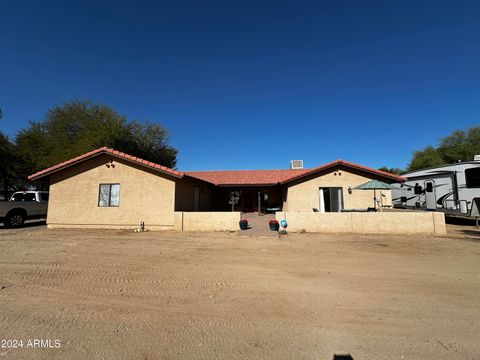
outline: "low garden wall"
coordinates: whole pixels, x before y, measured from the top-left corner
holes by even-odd
[[[175,212],[175,229],[181,231],[216,231],[220,230],[235,231],[239,230],[239,222],[241,218],[241,212]]]
[[[432,234],[439,235],[446,234],[445,218],[443,213],[431,212],[401,212],[335,213],[294,212],[276,212],[276,219],[279,221],[286,219],[288,227],[287,229],[294,232],[304,230],[308,232],[329,233],[350,233],[373,234]]]

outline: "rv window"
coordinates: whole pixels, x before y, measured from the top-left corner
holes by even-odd
[[[421,195],[423,191],[422,186],[418,185],[418,182],[414,187],[414,193],[417,195]]]
[[[433,183],[429,182],[427,182],[426,185],[426,187],[425,191],[428,192],[433,192]]]
[[[480,167],[478,167],[474,168],[466,169],[465,172],[466,184],[467,188],[480,188]]]

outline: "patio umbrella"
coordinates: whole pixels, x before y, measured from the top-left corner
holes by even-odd
[[[354,188],[354,189],[365,190],[374,190],[374,207],[376,210],[376,190],[389,190],[393,188],[393,186],[384,182],[377,180],[371,180],[369,181]],[[381,209],[382,212],[382,206],[380,209]]]

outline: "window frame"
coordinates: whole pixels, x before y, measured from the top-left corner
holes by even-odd
[[[480,174],[476,176],[474,176],[475,180],[478,184],[478,185],[473,186],[470,184],[471,180],[469,182],[469,174],[467,174],[474,171],[476,172],[480,172],[480,167],[470,167],[472,168],[465,169],[464,173],[465,177],[465,184],[466,188],[473,188],[471,189],[478,188],[476,189],[480,188]]]
[[[104,208],[115,207],[119,207],[120,205],[120,193],[121,187],[120,183],[100,183],[98,189],[98,196],[97,207]],[[103,205],[105,206],[100,205],[101,197],[101,187],[108,185],[109,187],[108,205]],[[116,205],[111,205],[111,200],[112,200],[111,196],[112,192],[112,186],[115,186],[113,185],[117,185],[119,186],[118,197],[118,204]]]
[[[425,183],[425,192],[426,192],[430,193],[434,191],[434,185],[432,181],[429,181]]]

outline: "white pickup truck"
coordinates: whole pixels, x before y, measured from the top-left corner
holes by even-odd
[[[27,219],[31,219],[46,218],[48,206],[48,201],[49,193],[46,191],[25,191],[21,192],[15,192],[11,197],[9,201],[0,201],[0,223],[3,222],[6,227],[21,227]]]

